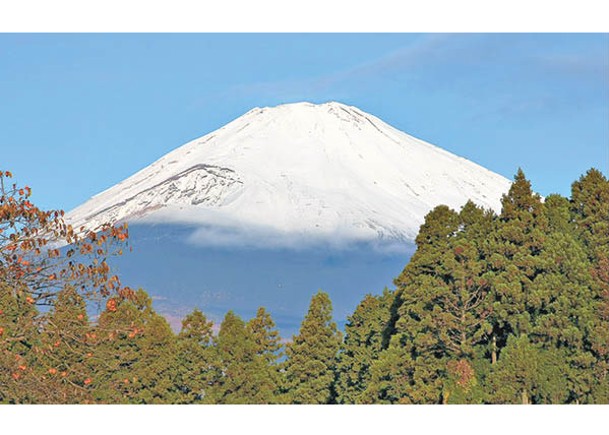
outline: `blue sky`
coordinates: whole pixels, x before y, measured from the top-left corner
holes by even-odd
[[[356,106],[408,133],[474,161],[511,179],[520,165],[542,195],[556,192],[568,196],[571,183],[593,165],[609,175],[609,34],[23,34],[0,34],[0,167],[13,172],[20,183],[32,186],[36,203],[46,208],[70,209],[139,170],[183,143],[212,131],[253,108],[299,101],[324,102],[333,100]]]

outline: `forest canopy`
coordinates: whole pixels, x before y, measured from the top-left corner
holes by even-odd
[[[31,189],[11,184],[11,172],[0,172],[0,403],[29,403],[320,404],[445,404],[520,403],[524,404],[609,403],[609,180],[599,171],[592,168],[573,183],[569,199],[555,194],[542,199],[519,169],[498,215],[469,201],[459,211],[440,204],[428,213],[416,239],[417,250],[394,283],[396,288],[365,296],[349,317],[344,331],[339,331],[333,317],[330,295],[320,290],[312,298],[297,335],[283,341],[270,314],[261,306],[253,319],[245,320],[230,310],[219,325],[215,325],[197,308],[185,317],[177,335],[154,309],[147,292],[124,287],[108,268],[107,257],[121,254],[129,238],[126,226],[105,225],[95,231],[75,230],[64,222],[62,211],[42,211],[30,202]]]

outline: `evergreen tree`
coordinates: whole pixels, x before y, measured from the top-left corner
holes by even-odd
[[[283,355],[283,345],[281,342],[281,338],[275,324],[270,315],[263,307],[259,307],[254,318],[250,319],[246,325],[247,332],[252,337],[257,357],[262,363],[259,362],[262,371],[266,371],[268,375],[261,374],[262,379],[268,377],[271,383],[272,395],[269,395],[266,403],[276,403],[280,402],[281,372],[281,366],[278,361]]]
[[[220,378],[221,374],[217,369],[218,365],[214,359],[216,354],[212,346],[213,338],[213,325],[200,310],[196,309],[182,320],[182,328],[177,338],[175,365],[176,374],[174,384],[176,389],[177,403],[208,403],[213,396],[212,388],[216,380]]]
[[[489,381],[491,392],[488,397],[492,403],[519,403],[523,404],[538,403],[563,403],[567,398],[567,379],[563,370],[565,366],[561,362],[561,354],[554,350],[545,350],[531,343],[525,334],[518,337],[510,336],[498,362],[494,367]]]
[[[386,334],[391,322],[391,307],[395,298],[395,294],[386,289],[381,296],[366,295],[364,299],[356,308],[354,313],[348,319],[345,329],[345,339],[341,346],[337,363],[338,379],[336,386],[337,403],[362,403],[364,399],[364,393],[368,386],[371,376],[371,367],[383,349],[387,347]]]
[[[276,381],[271,372],[267,355],[257,353],[260,349],[242,319],[230,310],[222,322],[216,342],[216,347],[222,375],[218,382],[215,399],[217,403],[230,404],[262,404],[273,403],[275,399]]]
[[[43,400],[44,395],[40,395],[40,383],[38,365],[38,351],[41,347],[41,338],[36,320],[39,314],[38,310],[28,297],[25,290],[12,288],[0,280],[0,403],[38,403]]]
[[[460,367],[471,366],[476,346],[482,343],[487,344],[491,329],[488,319],[491,312],[489,293],[490,289],[486,260],[488,248],[485,244],[492,229],[493,215],[468,202],[458,214],[444,206],[437,207],[428,214],[417,238],[417,250],[402,274],[396,281],[402,302],[399,308],[395,334],[392,338],[391,346],[409,349],[412,366],[408,368],[410,380],[400,384],[404,386],[399,402],[432,403],[443,401],[448,397],[446,383],[450,375],[449,368],[456,364]],[[397,353],[391,352],[382,357],[392,357]],[[390,365],[382,363],[378,367]]]
[[[173,391],[175,344],[175,337],[166,320],[152,309],[152,300],[141,288],[128,298],[112,298],[108,300],[105,311],[101,313],[96,332],[99,342],[94,361],[95,372],[88,382],[94,388],[96,400],[105,403],[171,403],[176,400]]]
[[[571,199],[571,208],[578,232],[586,245],[591,255],[597,259],[605,255],[608,255],[606,249],[609,244],[609,180],[599,171],[595,169],[590,169],[577,181],[572,184]]]
[[[529,336],[530,340],[552,354],[559,352],[561,356],[557,361],[569,382],[567,386],[568,401],[578,402],[586,401],[590,391],[592,368],[594,364],[594,359],[587,341],[594,319],[592,307],[593,296],[591,289],[590,263],[583,246],[575,236],[575,228],[569,217],[568,200],[557,195],[552,195],[544,202],[544,213],[547,217],[549,226],[543,248],[538,257],[537,274],[530,286],[530,292],[527,298],[528,309],[531,314],[532,326]]]
[[[44,403],[85,403],[91,401],[91,386],[84,381],[93,377],[91,359],[96,352],[95,343],[95,337],[86,312],[86,304],[84,299],[73,287],[68,287],[59,292],[42,330],[42,352],[39,360],[41,375],[47,387]]]
[[[499,218],[498,227],[492,239],[492,253],[489,262],[492,273],[490,275],[494,298],[492,322],[493,326],[493,341],[500,347],[504,346],[509,335],[529,334],[532,324],[527,298],[530,293],[531,284],[538,272],[539,255],[543,248],[547,226],[547,220],[543,213],[541,198],[532,191],[530,182],[526,178],[523,171],[519,169],[507,194],[502,197],[502,211]]]
[[[592,294],[591,309],[593,313],[593,323],[587,338],[592,352],[596,360],[594,366],[594,377],[596,381],[593,385],[592,400],[598,403],[609,403],[609,181],[599,170],[591,169],[572,185],[571,204],[571,210],[577,233],[584,246],[590,262],[591,290]]]
[[[270,315],[263,307],[259,307],[254,318],[250,319],[246,326],[249,333],[252,337],[256,348],[256,353],[264,358],[271,365],[275,365],[281,356],[281,352],[282,346],[280,337],[275,324]]]
[[[332,403],[335,398],[334,385],[336,377],[336,359],[341,341],[341,335],[338,331],[335,323],[332,319],[332,306],[331,301],[327,293],[320,291],[312,297],[308,312],[301,325],[299,332],[287,346],[287,359],[285,365],[285,391],[288,402],[298,404],[315,404]]]
[[[415,362],[412,357],[411,347],[397,346],[395,344],[380,352],[378,359],[374,360],[370,368],[370,379],[367,383],[366,388],[359,396],[361,399],[361,403],[372,404],[395,404],[400,403],[405,404],[420,403],[426,400],[414,395],[418,392],[425,396],[426,392],[420,390],[416,392],[412,387],[414,383],[416,367]]]

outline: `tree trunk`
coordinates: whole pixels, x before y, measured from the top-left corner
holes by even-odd
[[[443,393],[442,401],[443,402],[441,403],[445,405],[449,403],[448,402],[450,395],[450,391]]]
[[[496,337],[493,333],[492,342],[492,348],[491,359],[491,363],[494,364],[497,362],[496,340]]]
[[[522,404],[526,405],[530,403],[529,400],[527,392],[525,389],[523,389],[521,395],[522,400]]]

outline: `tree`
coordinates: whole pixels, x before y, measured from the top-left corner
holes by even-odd
[[[39,331],[38,312],[36,306],[27,299],[24,291],[12,288],[0,281],[0,403],[37,403],[40,396],[38,393],[39,381],[37,374],[32,368],[36,366],[37,360],[37,354],[35,350],[41,347],[41,336]]]
[[[269,369],[268,355],[259,353],[260,349],[243,320],[233,312],[229,311],[222,322],[216,342],[216,347],[222,375],[218,381],[216,397],[216,403],[229,404],[262,404],[273,403],[275,400],[276,380]]]
[[[392,315],[391,310],[396,295],[386,289],[381,296],[366,295],[349,318],[345,327],[345,338],[340,348],[337,365],[338,379],[336,385],[337,403],[362,403],[366,400],[364,394],[369,384],[371,377],[371,367],[378,358],[381,351],[387,347],[386,333],[391,326]]]
[[[75,289],[68,287],[59,292],[53,304],[52,310],[46,318],[42,328],[41,341],[41,349],[37,363],[41,378],[46,381],[40,383],[40,388],[44,388],[44,392],[39,401],[45,403],[84,403],[91,402],[91,387],[85,381],[93,376],[93,369],[91,363],[91,359],[96,352],[93,328],[89,321],[84,300]]]
[[[259,307],[254,318],[250,319],[246,325],[247,332],[252,336],[257,357],[262,360],[261,369],[269,374],[261,376],[271,380],[273,394],[269,396],[269,403],[276,403],[280,401],[280,394],[281,376],[279,360],[283,355],[283,345],[278,331],[275,324],[270,315],[263,307]]]
[[[265,359],[270,365],[274,365],[281,356],[281,350],[283,346],[275,324],[270,315],[263,307],[259,307],[254,318],[250,319],[246,326],[247,330],[252,337],[256,348],[256,353]]]
[[[178,403],[207,403],[213,395],[211,389],[215,381],[220,378],[221,374],[217,369],[218,365],[214,359],[216,355],[212,346],[213,340],[213,325],[200,310],[196,309],[182,321],[182,328],[177,338],[177,346],[175,363],[176,375],[174,381]]]
[[[594,366],[594,376],[596,380],[593,386],[592,400],[599,403],[607,403],[609,399],[609,181],[598,169],[590,169],[577,181],[573,183],[571,195],[571,211],[577,234],[584,246],[590,262],[591,290],[592,294],[590,306],[593,313],[593,321],[586,338],[596,360]]]
[[[558,352],[561,356],[558,363],[569,382],[566,387],[568,392],[568,401],[578,402],[585,401],[590,392],[590,387],[593,382],[591,376],[594,360],[587,338],[592,332],[591,327],[594,321],[593,307],[593,296],[590,270],[591,266],[583,245],[576,237],[575,227],[569,215],[569,203],[567,199],[556,195],[550,195],[544,203],[544,213],[548,219],[548,227],[543,249],[537,257],[537,274],[531,283],[527,297],[527,305],[531,318],[530,341],[552,354]]]
[[[103,225],[93,231],[88,231],[81,227],[77,232],[63,220],[64,212],[59,210],[43,211],[30,202],[31,188],[9,183],[12,173],[0,170],[0,302],[5,307],[0,307],[0,341],[3,363],[0,372],[0,400],[18,403],[29,402],[52,402],[60,399],[53,392],[57,384],[54,377],[56,368],[49,367],[50,372],[40,372],[41,357],[46,351],[41,331],[59,319],[60,313],[66,306],[60,299],[61,295],[77,295],[87,302],[101,300],[112,295],[123,298],[131,291],[122,286],[117,276],[112,276],[107,261],[108,256],[122,253],[120,247],[128,236],[126,225],[118,227]],[[64,383],[69,381],[66,376]]]
[[[494,403],[519,403],[523,404],[538,403],[563,403],[567,398],[567,384],[560,353],[554,350],[545,350],[531,343],[525,334],[518,337],[510,336],[498,362],[493,368],[489,383],[491,389],[490,400]]]
[[[419,403],[421,402],[420,398],[413,395],[415,391],[412,387],[414,383],[416,366],[412,358],[411,347],[393,345],[382,351],[379,355],[378,359],[374,360],[370,368],[370,378],[365,389],[360,396],[361,403],[372,404],[395,404],[400,403],[404,404]]]
[[[176,375],[174,366],[175,348],[175,337],[166,320],[152,309],[152,300],[141,288],[128,299],[112,298],[108,300],[105,311],[101,313],[96,330],[98,340],[97,349],[93,359],[94,373],[88,382],[95,390],[95,400],[104,403],[171,403],[176,400],[172,382]]]
[[[287,346],[287,359],[285,365],[285,384],[284,389],[288,402],[298,404],[315,404],[332,403],[335,398],[334,386],[336,375],[336,359],[341,340],[341,335],[338,331],[335,323],[332,319],[332,304],[328,294],[321,290],[312,297],[308,311],[301,325],[299,332]]]
[[[110,255],[123,253],[119,245],[128,238],[127,226],[114,227],[106,223],[93,231],[88,231],[82,226],[78,232],[63,221],[63,211],[43,211],[30,202],[31,190],[28,186],[21,188],[14,184],[8,187],[8,180],[13,174],[0,171],[0,280],[10,288],[22,291],[35,305],[51,305],[59,292],[67,287],[73,288],[86,299],[96,299],[129,290],[121,288],[119,277],[110,275],[107,259]]]
[[[499,217],[498,227],[492,238],[492,254],[489,260],[491,285],[493,289],[493,340],[499,348],[504,347],[510,334],[517,336],[528,334],[532,325],[531,313],[528,304],[531,284],[538,273],[539,255],[542,251],[547,229],[547,222],[540,197],[532,191],[530,182],[526,178],[523,171],[519,169],[509,190],[502,198],[502,211]]]
[[[486,259],[488,249],[485,244],[492,229],[493,215],[468,202],[458,214],[445,206],[438,206],[427,215],[417,238],[417,250],[396,282],[402,303],[398,310],[395,333],[391,340],[390,348],[402,348],[410,353],[411,364],[404,376],[410,376],[409,381],[400,383],[405,390],[398,392],[398,401],[409,401],[415,403],[432,403],[446,400],[447,392],[445,383],[450,377],[451,367],[472,367],[476,345],[488,344],[491,328],[489,317],[491,313],[490,287]],[[397,352],[390,352],[382,356],[392,358]],[[390,376],[379,373],[380,378]]]

